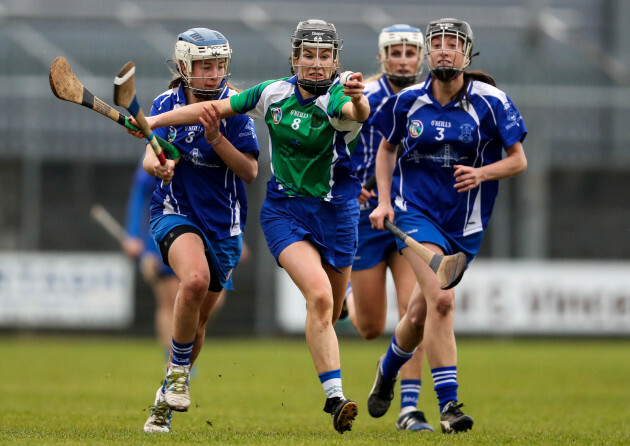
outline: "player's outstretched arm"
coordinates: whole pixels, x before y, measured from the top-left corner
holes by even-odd
[[[193,104],[146,118],[152,130],[159,127],[190,124],[195,124],[199,123],[199,118],[202,114],[203,106],[209,107],[213,104],[216,105],[223,119],[237,114],[232,109],[229,98],[218,100],[206,101]]]

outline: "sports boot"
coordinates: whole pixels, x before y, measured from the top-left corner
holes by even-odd
[[[425,417],[423,412],[419,410],[414,410],[400,415],[397,421],[396,426],[398,430],[421,431],[434,431],[434,429],[427,421]]]
[[[175,365],[171,364],[166,377],[165,390],[164,394],[166,403],[170,409],[183,412],[187,411],[190,405],[189,386],[190,370],[190,366]]]
[[[160,432],[166,433],[170,432],[170,428],[172,416],[172,411],[166,403],[164,399],[164,395],[162,392],[162,386],[157,390],[154,404],[150,408],[150,415],[144,425],[144,431],[149,433]]]
[[[372,417],[378,418],[382,416],[387,412],[394,397],[394,389],[398,376],[398,375],[388,379],[384,378],[381,365],[386,355],[382,355],[377,365],[377,372],[375,381],[372,389],[368,397],[368,411]]]
[[[328,398],[323,410],[327,413],[331,413],[334,429],[341,434],[352,429],[352,423],[358,413],[358,408],[356,402],[352,400],[348,400],[338,397]]]
[[[465,415],[460,409],[464,404],[457,404],[457,401],[451,400],[446,405],[442,411],[441,414],[440,422],[443,433],[453,433],[464,432],[473,428],[473,419],[469,416]]]

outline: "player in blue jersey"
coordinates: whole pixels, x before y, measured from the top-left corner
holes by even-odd
[[[374,230],[368,217],[378,202],[375,193],[372,189],[376,183],[373,179],[377,149],[382,138],[374,125],[364,124],[353,157],[355,172],[364,185],[359,200],[361,207],[358,247],[354,260],[349,290],[346,301],[351,322],[361,336],[367,339],[373,339],[383,334],[385,328],[387,311],[386,274],[389,267],[395,284],[399,319],[406,313],[408,302],[416,282],[413,270],[397,249],[396,240],[392,233]],[[372,117],[383,102],[406,87],[413,85],[418,81],[422,65],[423,34],[419,29],[405,24],[397,24],[383,29],[379,35],[378,44],[381,73],[366,79],[366,96],[370,103]],[[421,384],[424,352],[420,345],[412,359],[401,368],[401,408],[396,424],[397,429],[416,431],[434,431],[427,422],[423,412],[417,409]]]
[[[172,320],[175,297],[179,286],[179,281],[171,268],[164,265],[153,239],[149,223],[149,207],[151,198],[156,187],[156,179],[145,172],[141,162],[134,174],[127,204],[127,208],[125,230],[127,235],[121,243],[123,249],[127,255],[138,260],[142,276],[145,281],[152,289],[156,300],[155,325],[158,340],[168,356],[170,352],[172,333]]]
[[[164,263],[172,268],[181,283],[175,300],[170,361],[163,384],[156,393],[156,399],[143,429],[148,432],[169,432],[173,410],[186,412],[190,404],[189,385],[190,368],[197,357],[203,344],[208,317],[225,289],[233,289],[232,273],[241,255],[243,231],[248,211],[244,183],[251,183],[257,176],[258,145],[253,120],[240,115],[211,124],[203,118],[190,125],[159,128],[155,133],[177,146],[181,153],[177,166],[171,159],[162,167],[148,144],[143,164],[144,170],[159,179],[151,201],[151,229]],[[166,91],[154,100],[151,115],[158,115],[190,104],[227,98],[237,93],[227,84],[231,54],[229,43],[221,33],[204,28],[193,28],[179,35],[174,52],[175,76]],[[219,125],[222,136],[216,139],[214,124]]]
[[[468,22],[447,18],[431,22],[426,30],[425,45],[430,74],[423,83],[405,89],[385,102],[370,121],[383,136],[377,155],[376,169],[379,197],[378,206],[369,217],[373,226],[383,231],[385,217],[393,222],[411,237],[436,253],[445,254],[464,253],[469,263],[477,254],[490,217],[498,189],[498,180],[522,173],[528,164],[521,144],[527,133],[522,117],[507,95],[496,87],[493,79],[484,73],[465,71],[472,58],[473,34]],[[407,313],[399,322],[387,353],[379,360],[375,382],[368,399],[370,414],[380,417],[387,411],[393,397],[393,389],[400,368],[413,354],[415,348],[423,341],[438,397],[442,431],[448,433],[472,429],[473,419],[461,411],[462,404],[458,404],[457,361],[456,343],[453,329],[454,291],[440,289],[437,278],[431,268],[399,241],[398,246],[414,271],[418,284],[410,300]],[[396,146],[402,144],[404,152],[396,161]],[[392,190],[395,196],[396,213],[389,198]]]
[[[201,113],[208,113],[216,120],[238,114],[264,119],[270,133],[272,176],[267,185],[267,195],[261,210],[261,224],[269,247],[278,264],[284,268],[305,297],[307,308],[305,328],[307,342],[321,383],[327,398],[323,411],[331,414],[334,428],[340,433],[350,430],[358,410],[355,402],[345,398],[342,386],[338,340],[333,326],[340,314],[356,247],[359,206],[357,199],[362,185],[352,173],[351,155],[363,121],[369,117],[369,103],[365,97],[362,73],[354,73],[343,87],[337,75],[340,68],[339,56],[342,44],[333,25],[322,20],[311,19],[299,23],[293,35],[290,59],[293,76],[264,82],[226,100],[214,101],[210,107],[197,104],[148,119],[152,127],[195,122]],[[223,137],[217,130],[215,134],[219,140]]]

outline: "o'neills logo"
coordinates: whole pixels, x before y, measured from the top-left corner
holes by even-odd
[[[278,107],[276,107],[271,109],[272,119],[274,124],[279,124],[282,118],[282,109]]]
[[[409,126],[409,133],[412,138],[416,138],[420,136],[423,130],[423,125],[421,121],[417,120],[412,120]]]

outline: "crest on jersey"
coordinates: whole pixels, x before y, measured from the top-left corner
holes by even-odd
[[[504,109],[506,113],[508,120],[512,122],[506,125],[506,130],[508,130],[514,126],[520,126],[519,122],[520,118],[519,114],[509,101],[504,104]]]
[[[279,124],[282,118],[282,109],[278,107],[275,107],[271,109],[272,119],[274,124]]]
[[[473,138],[472,134],[473,128],[471,124],[466,123],[460,126],[460,128],[461,132],[458,138],[458,140],[462,141],[464,143],[469,143],[473,141]]]
[[[327,116],[322,112],[318,109],[311,115],[310,128],[313,130],[318,130],[324,127],[325,124],[327,120]]]
[[[420,136],[422,134],[423,130],[423,125],[421,121],[417,120],[412,120],[409,126],[409,133],[412,138],[416,138]]]
[[[504,105],[504,109],[506,113],[508,118],[512,121],[516,121],[518,117],[517,113],[510,103],[506,102]]]
[[[167,137],[167,141],[172,143],[175,139],[177,135],[177,130],[174,126],[170,126],[172,127],[169,127],[169,132]]]

